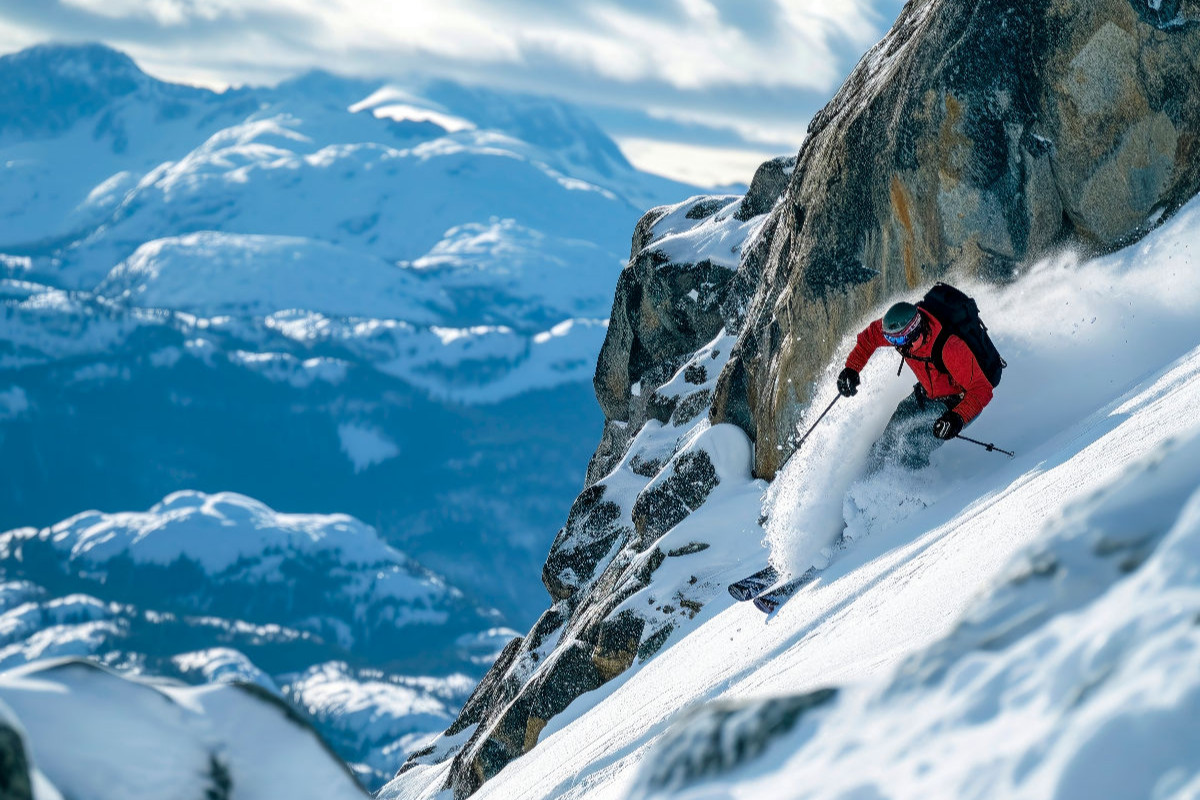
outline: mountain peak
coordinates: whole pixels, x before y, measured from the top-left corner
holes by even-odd
[[[99,43],[68,44],[46,42],[0,58],[0,75],[5,81],[0,88],[0,92],[10,93],[16,90],[38,87],[84,87],[114,95],[130,93],[151,80],[127,54]]]
[[[78,119],[98,111],[114,99],[131,94],[157,81],[144,73],[128,55],[101,44],[51,44],[38,45],[0,58],[0,133],[15,129],[30,134],[52,135],[63,131]]]

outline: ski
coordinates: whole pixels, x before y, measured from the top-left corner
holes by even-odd
[[[771,586],[752,598],[754,606],[770,617],[789,599],[814,580],[826,569],[836,556],[847,548],[851,540],[840,534],[838,538],[827,550],[823,551],[824,563],[820,566],[811,566],[796,578]]]
[[[769,566],[764,569],[730,584],[727,588],[730,594],[738,601],[748,601],[753,599],[776,583],[779,578],[779,573],[773,567]]]
[[[785,602],[815,578],[820,571],[815,567],[811,567],[799,577],[779,584],[765,591],[753,598],[754,606],[769,616],[775,613]]]

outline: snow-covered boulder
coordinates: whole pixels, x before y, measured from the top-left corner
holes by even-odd
[[[332,753],[311,727],[276,697],[248,684],[196,688],[124,678],[91,663],[69,660],[43,663],[0,674],[0,701],[13,710],[23,727],[32,760],[49,785],[40,787],[36,798],[72,797],[102,800],[189,800],[193,798],[309,798],[325,800],[348,800],[367,797],[345,765]],[[20,798],[19,783],[13,783],[5,797]]]
[[[699,196],[673,206],[653,209],[640,220],[634,238],[635,253],[617,282],[608,332],[597,363],[594,385],[601,405],[609,422],[629,423],[635,431],[647,417],[667,421],[674,406],[650,404],[650,388],[666,382],[690,356],[713,339],[725,325],[724,308],[748,233],[763,220],[742,221],[736,216],[743,198]],[[639,384],[646,384],[647,392],[640,391]]]
[[[804,725],[813,730],[813,713],[837,699],[837,689],[822,689],[801,695],[754,700],[714,702],[694,709],[674,721],[669,730],[655,748],[655,756],[640,772],[632,796],[639,798],[676,794],[725,778],[730,774],[750,766],[782,737],[800,738],[797,728]]]

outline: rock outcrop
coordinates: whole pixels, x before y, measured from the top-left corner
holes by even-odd
[[[670,572],[687,577],[663,580],[657,572],[669,561],[682,565],[710,548],[707,542],[692,540],[678,523],[706,501],[730,474],[729,464],[742,463],[744,475],[731,477],[748,480],[752,448],[743,433],[731,425],[696,431],[709,425],[701,416],[691,429],[650,422],[645,427],[662,436],[644,436],[630,448],[633,455],[582,494],[555,541],[542,576],[555,601],[526,636],[511,642],[446,734],[468,738],[455,754],[449,782],[456,798],[467,797],[506,765],[535,746],[545,725],[582,694],[597,688],[654,655],[680,623],[692,619],[722,586],[696,577],[703,565],[677,567]],[[655,451],[664,452],[659,466],[636,473],[634,463],[652,464]],[[413,765],[442,755],[436,747],[412,759]]]
[[[718,386],[712,418],[741,424],[756,440],[756,474],[770,479],[790,454],[792,434],[818,371],[832,359],[837,341],[869,310],[896,293],[912,294],[949,273],[1007,282],[1054,247],[1068,244],[1096,252],[1119,248],[1141,237],[1200,189],[1200,8],[1194,2],[1133,0],[913,1],[906,6],[891,33],[864,57],[833,101],[814,120],[785,194],[773,211],[760,277],[742,284],[745,314],[736,351]]]
[[[534,747],[547,723],[577,698],[652,657],[681,625],[688,624],[715,595],[724,593],[723,583],[704,577],[714,547],[679,524],[719,492],[726,498],[751,482],[752,446],[742,430],[730,425],[711,425],[707,417],[717,379],[731,352],[733,338],[722,332],[742,244],[763,218],[739,219],[743,197],[695,197],[676,206],[651,210],[636,227],[633,256],[618,285],[609,334],[596,371],[595,389],[608,418],[601,443],[589,466],[586,489],[579,495],[552,546],[541,575],[553,603],[527,635],[509,644],[442,740],[412,758],[404,771],[452,758],[448,784],[458,799],[469,795],[511,761]],[[747,494],[752,519],[757,510],[762,486]],[[717,561],[734,559],[716,547]],[[768,208],[775,201],[760,194],[761,202]]]

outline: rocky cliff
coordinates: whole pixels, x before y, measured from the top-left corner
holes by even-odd
[[[689,514],[738,481],[741,468],[769,481],[792,453],[797,422],[808,403],[813,381],[834,358],[837,343],[863,316],[895,294],[911,295],[942,276],[959,275],[1004,282],[1018,280],[1025,267],[1059,246],[1103,252],[1135,241],[1177,210],[1200,186],[1200,1],[1037,0],[1033,2],[912,0],[886,38],[865,56],[836,97],[813,121],[799,156],[762,165],[746,198],[697,198],[649,212],[636,227],[630,263],[618,281],[608,336],[597,367],[595,389],[607,422],[582,492],[550,552],[542,577],[554,603],[528,635],[511,643],[446,735],[405,768],[454,760],[444,779],[458,799],[469,795],[510,761],[535,746],[547,722],[577,698],[652,656],[721,589],[704,580],[704,568],[725,556],[685,523]]]

